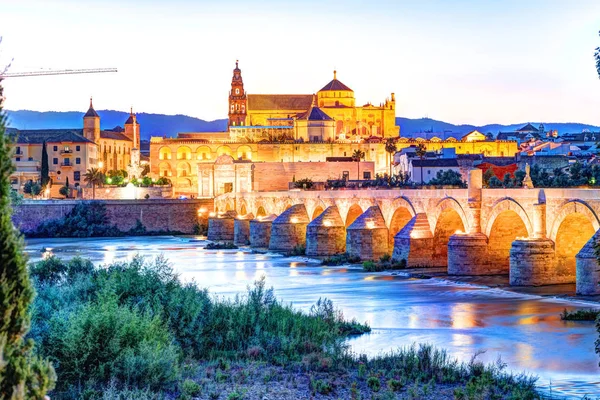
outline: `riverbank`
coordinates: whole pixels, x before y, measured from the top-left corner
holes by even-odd
[[[478,358],[486,364],[493,363],[501,356],[512,373],[528,372],[539,377],[538,385],[542,389],[552,388],[552,393],[577,399],[600,392],[598,358],[594,352],[594,342],[597,336],[593,323],[562,321],[560,315],[566,307],[570,311],[589,308],[576,302],[515,293],[472,284],[448,282],[443,279],[414,279],[388,273],[365,273],[360,266],[317,267],[316,263],[304,257],[283,257],[274,253],[256,254],[246,247],[235,250],[205,250],[206,241],[199,238],[173,237],[123,237],[119,238],[65,239],[27,239],[27,251],[32,262],[41,258],[40,250],[45,248],[66,259],[79,256],[91,259],[97,266],[126,261],[139,254],[150,260],[159,255],[164,255],[184,282],[196,281],[199,286],[208,288],[213,296],[232,300],[246,292],[246,287],[264,275],[268,285],[274,287],[277,298],[307,313],[319,298],[328,297],[339,307],[347,318],[366,322],[373,328],[370,334],[350,337],[347,341],[351,351],[373,357],[412,343],[427,344],[446,349],[451,357],[467,363],[474,354],[483,352]]]

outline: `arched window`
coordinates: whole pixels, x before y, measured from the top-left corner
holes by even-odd
[[[235,93],[238,94],[239,94],[239,90],[240,89],[236,88]]]
[[[232,103],[231,108],[231,112],[235,111],[234,110],[234,106]]]
[[[242,105],[242,112],[245,113],[245,105]]]

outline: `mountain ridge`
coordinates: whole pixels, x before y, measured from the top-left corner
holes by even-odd
[[[181,132],[220,132],[227,130],[227,119],[220,119],[209,121],[181,114],[170,115],[151,113],[137,113],[142,139],[147,140],[152,136],[163,136],[172,137]],[[495,135],[501,131],[514,131],[530,122],[536,127],[541,123],[528,121],[514,124],[488,124],[479,126],[471,124],[454,124],[429,118],[416,118],[396,117],[396,122],[400,127],[401,136],[408,137],[419,137],[419,133],[448,131],[465,134],[473,130],[477,130],[483,133],[490,132]],[[51,111],[43,112],[27,110],[19,110],[13,111],[7,110],[9,126],[18,129],[39,129],[82,128],[82,119],[85,112],[73,111]],[[100,116],[102,129],[107,130],[119,126],[123,126],[130,113],[113,110],[96,110]],[[600,126],[573,122],[564,123],[558,122],[543,123],[546,130],[557,130],[560,134],[580,132],[585,129],[593,131],[600,131]]]

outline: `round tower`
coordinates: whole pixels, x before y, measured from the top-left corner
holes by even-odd
[[[100,118],[96,111],[94,110],[92,102],[92,98],[90,98],[90,105],[88,110],[83,118],[83,131],[84,137],[92,141],[97,144],[99,143],[100,135]]]

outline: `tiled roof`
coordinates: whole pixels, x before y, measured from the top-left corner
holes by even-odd
[[[303,111],[307,110],[311,106],[313,94],[292,95],[251,94],[247,94],[248,106],[248,110],[280,110]]]
[[[538,129],[534,127],[531,123],[528,123],[528,124],[517,130],[517,132],[538,132]]]
[[[300,114],[297,119],[305,119],[311,121],[327,121],[332,120],[332,118],[322,111],[319,107],[314,106],[304,113]]]
[[[412,159],[412,167],[458,167],[457,159],[454,158],[450,159]]]
[[[82,135],[83,131],[82,129],[55,129],[33,130],[19,130],[12,128],[8,128],[8,134],[16,138],[16,143],[21,144],[40,144],[45,141],[48,143],[70,142],[79,143],[94,143]]]
[[[99,116],[92,106],[90,104],[90,107],[84,116],[84,118],[87,117],[99,117]]]
[[[338,80],[334,78],[334,79],[324,86],[320,91],[354,91],[348,87]]]
[[[117,140],[132,141],[126,135],[120,132],[108,131],[101,131],[99,136],[103,139],[110,139]]]

